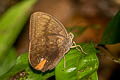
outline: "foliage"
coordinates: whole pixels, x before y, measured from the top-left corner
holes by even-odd
[[[102,39],[100,43],[101,44],[111,44],[120,43],[120,11],[118,11],[118,12],[113,18],[108,25],[103,34]]]
[[[60,62],[55,69],[55,70],[48,71],[44,73],[43,73],[39,71],[37,71],[32,68],[31,67],[28,62],[28,53],[25,53],[18,57],[16,61],[16,64],[5,74],[1,76],[0,75],[0,79],[5,80],[9,79],[8,78],[13,76],[19,72],[25,70],[25,71],[28,75],[27,74],[27,79],[30,80],[28,79],[35,80],[45,80],[50,77],[55,75],[56,79],[57,80],[69,80],[67,79],[74,80],[85,79],[90,77],[92,78],[94,78],[92,77],[97,78],[93,80],[96,80],[98,78],[93,76],[97,76],[98,75],[91,76],[97,71],[98,67],[98,60],[96,56],[96,51],[94,47],[93,43],[89,43],[87,44],[81,44],[81,45],[83,48],[87,53],[88,54],[85,54],[77,50],[76,48],[72,49],[65,55],[66,59],[66,67],[64,71],[64,63],[63,58]],[[9,59],[8,57],[7,59]]]
[[[23,27],[25,23],[29,17],[30,11],[30,9],[35,2],[35,0],[26,0],[24,1],[23,1],[12,7],[5,12],[2,16],[0,20],[0,64],[2,64],[2,63],[7,55],[8,55],[7,51],[9,51],[9,50],[12,46],[16,39]]]
[[[79,80],[84,78],[85,79],[87,78],[98,69],[98,60],[96,56],[96,51],[93,44],[91,43],[87,43],[89,44],[81,44],[81,45],[83,49],[84,50],[85,50],[87,54],[85,54],[81,52],[76,49],[72,49],[66,54],[65,59],[66,57],[65,63],[66,61],[66,66],[64,70],[64,60],[62,59],[61,61],[57,66],[55,70],[55,72],[56,80]]]
[[[16,53],[15,49],[12,48],[8,53],[8,56],[7,54],[5,61],[4,59],[4,63],[0,65],[0,76],[4,74],[10,69],[11,69],[16,62]]]

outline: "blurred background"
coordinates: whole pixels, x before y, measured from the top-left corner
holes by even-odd
[[[120,0],[38,0],[31,10],[31,15],[33,12],[40,11],[45,12],[50,14],[54,16],[64,24],[64,26],[69,30],[67,31],[72,31],[75,35],[74,41],[77,43],[83,42],[87,42],[92,41],[96,44],[99,42],[100,42],[101,37],[104,30],[108,23],[111,19],[117,12],[120,8]],[[105,56],[98,55],[100,61],[98,73],[99,80],[119,80],[120,70],[120,65],[104,57]],[[17,56],[21,55],[20,54],[28,51],[29,41],[29,20],[28,18],[27,22],[24,27],[16,41],[14,45],[18,53]],[[12,6],[24,0],[0,0],[0,15],[1,17],[4,13],[6,11]],[[108,45],[106,46],[110,49],[114,56],[120,56],[120,44],[115,44],[117,45]],[[79,35],[74,33],[76,33],[79,32]]]

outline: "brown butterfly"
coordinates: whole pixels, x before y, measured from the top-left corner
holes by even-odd
[[[34,69],[39,70],[43,72],[45,72],[45,71],[53,69],[59,62],[64,55],[69,51],[72,46],[72,44],[73,34],[71,33],[68,34],[64,26],[54,17],[46,13],[42,12],[36,12],[34,13],[33,13],[30,19],[30,23],[29,38],[30,39],[29,46],[29,61],[31,65]]]

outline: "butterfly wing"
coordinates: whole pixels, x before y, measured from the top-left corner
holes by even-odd
[[[67,38],[68,35],[66,29],[64,27],[57,19],[46,13],[41,12],[37,12],[33,14],[32,15],[30,21],[30,30],[29,35],[30,39],[29,50],[29,61],[33,68],[38,69],[36,70],[40,70],[44,72],[44,71],[53,69],[56,65],[61,59],[68,50],[69,50],[70,46],[69,47],[68,42],[69,40]]]

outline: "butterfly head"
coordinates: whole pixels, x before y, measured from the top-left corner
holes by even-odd
[[[74,36],[71,32],[69,33],[67,39],[68,37],[68,42],[69,46],[72,46],[72,43]]]
[[[68,34],[68,38],[72,40],[73,40],[74,36],[71,32]]]

